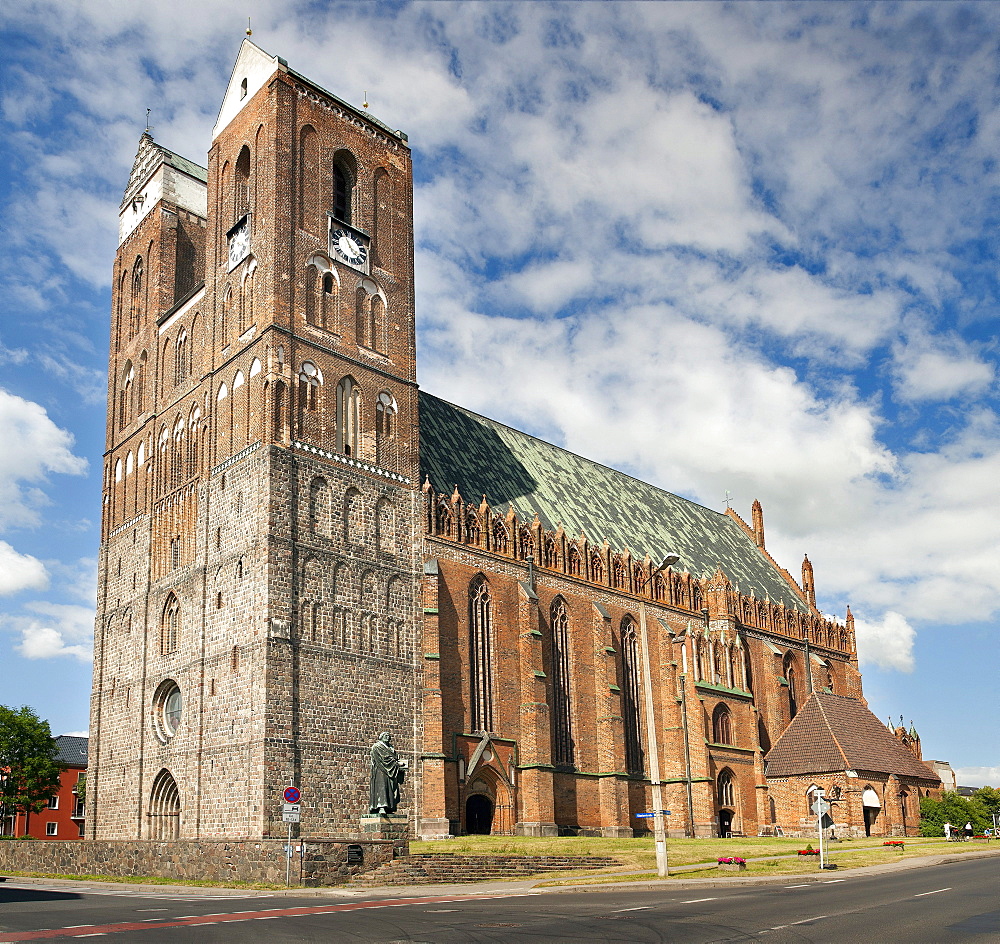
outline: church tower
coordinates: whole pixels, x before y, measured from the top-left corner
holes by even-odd
[[[420,738],[416,587],[420,568],[417,413],[413,279],[411,160],[406,136],[347,104],[245,40],[224,98],[205,169],[157,145],[144,133],[121,208],[112,308],[107,442],[86,826],[89,838],[262,837],[283,835],[281,791],[292,782],[302,789],[302,831],[318,836],[354,831],[367,808],[368,748],[386,730],[411,768]],[[419,780],[407,782],[400,812],[412,814],[419,804]]]

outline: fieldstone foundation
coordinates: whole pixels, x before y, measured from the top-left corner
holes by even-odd
[[[134,840],[29,841],[12,840],[0,841],[0,871],[33,872],[73,875],[104,875],[118,877],[158,877],[171,879],[284,884],[286,864],[284,840],[180,840],[159,842]],[[291,884],[311,887],[340,884],[408,853],[407,840],[336,838],[292,840]]]

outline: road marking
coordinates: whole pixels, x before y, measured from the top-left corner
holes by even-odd
[[[679,903],[696,903],[718,900],[714,897],[709,897],[705,898],[683,901]]]
[[[947,887],[914,895],[914,897],[922,897],[935,894],[946,891],[951,890],[951,887]]]
[[[613,913],[633,912],[636,911],[649,910],[649,906],[640,906],[628,908],[618,909],[612,912]],[[705,900],[712,900],[710,899],[702,899]]]
[[[845,881],[847,880],[841,879],[837,879],[835,880],[827,880],[822,883],[825,884],[831,884],[840,883]]]
[[[802,883],[804,884],[799,884],[787,886],[784,887],[788,889],[797,888],[808,887],[813,883]]]

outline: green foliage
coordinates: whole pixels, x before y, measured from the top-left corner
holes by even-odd
[[[993,825],[986,805],[977,794],[970,798],[962,797],[958,793],[945,791],[940,801],[925,797],[920,803],[921,823],[920,828],[922,837],[944,836],[944,822],[950,822],[954,830],[961,831],[967,822],[971,822],[976,835]]]
[[[56,761],[57,748],[47,722],[41,720],[28,706],[17,710],[0,705],[0,813],[8,814],[13,811],[37,814],[46,806],[50,797],[58,792],[63,765]]]
[[[990,817],[994,814],[1000,814],[1000,790],[989,786],[985,786],[976,791],[973,798],[982,804],[986,812]]]

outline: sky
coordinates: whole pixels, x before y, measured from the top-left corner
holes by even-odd
[[[748,521],[754,498],[763,504],[768,551],[796,575],[806,552],[814,566],[819,607],[832,618],[854,612],[866,699],[877,716],[917,726],[925,758],[948,760],[966,785],[1000,784],[1000,700],[995,693],[1000,627],[1000,399],[998,395],[998,226],[1000,215],[1000,3],[402,3],[23,0],[0,11],[0,704],[32,706],[60,734],[87,730],[104,437],[110,285],[119,206],[147,113],[157,142],[202,164],[249,13],[255,42],[322,86],[408,134],[414,157],[419,382],[436,394],[721,511],[728,503]]]

